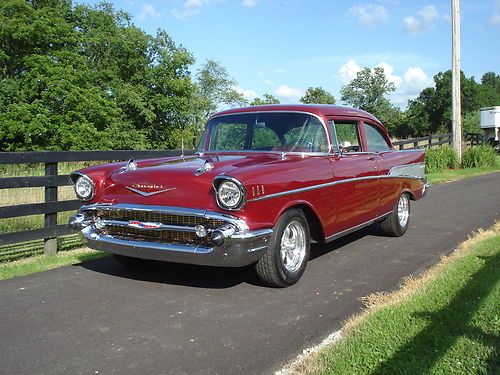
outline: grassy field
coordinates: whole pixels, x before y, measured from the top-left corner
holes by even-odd
[[[455,181],[467,178],[496,172],[500,172],[500,156],[497,156],[497,162],[495,166],[489,167],[472,168],[450,169],[440,172],[426,174],[430,184],[437,184]]]
[[[33,188],[0,189],[0,207],[21,204],[39,203],[44,201],[44,187],[36,187]],[[38,240],[12,245],[0,246],[0,264],[4,262],[8,262],[43,253],[43,240]],[[0,219],[0,233],[4,233],[42,228],[44,224],[44,215],[31,215],[29,216]],[[20,165],[0,165],[0,177],[44,176],[44,164],[22,164]],[[61,237],[59,241],[61,251],[73,249],[84,245],[80,235],[73,235]],[[91,165],[99,164],[101,162],[71,162],[58,164],[58,174],[68,174],[73,171]],[[58,200],[71,200],[76,198],[74,191],[72,186],[64,186],[58,188]],[[66,224],[73,212],[62,212],[58,214],[58,224]]]
[[[85,248],[71,251],[72,252],[61,252],[55,255],[39,255],[24,259],[2,264],[0,264],[0,280],[2,280],[52,269],[63,266],[69,265],[100,258],[109,255],[106,253]]]
[[[391,294],[375,294],[366,299],[367,308],[364,313],[348,321],[338,336],[342,338],[311,355],[306,357],[283,370],[284,374],[495,374],[500,372],[500,222],[491,229],[480,232],[460,246],[457,252],[448,257],[418,278],[407,280],[399,291]]]

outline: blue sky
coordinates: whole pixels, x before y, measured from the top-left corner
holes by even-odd
[[[353,78],[360,68],[382,66],[391,81],[396,84],[397,90],[391,97],[393,103],[403,107],[424,88],[432,85],[432,78],[437,72],[451,69],[451,0],[422,1],[418,0],[374,0],[362,1],[308,0],[111,0],[115,7],[131,14],[135,24],[152,35],[160,28],[168,32],[174,40],[192,52],[197,60],[193,72],[209,58],[219,61],[237,82],[239,88],[249,99],[269,92],[285,103],[297,102],[309,86],[320,86],[334,94],[339,103],[341,86]],[[500,0],[461,0],[461,67],[467,76],[474,76],[478,82],[484,72],[491,71],[500,74]],[[77,0],[78,3],[96,4],[95,0]]]

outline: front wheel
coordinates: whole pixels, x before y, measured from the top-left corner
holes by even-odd
[[[398,237],[403,235],[407,230],[409,225],[410,213],[410,199],[408,193],[402,193],[398,199],[392,213],[380,223],[380,227],[383,233],[389,236]]]
[[[286,287],[297,283],[302,276],[305,270],[309,256],[310,248],[310,234],[308,224],[304,213],[298,209],[290,209],[283,214],[278,220],[274,228],[270,243],[266,252],[256,265],[256,271],[261,281],[267,285],[277,287]]]

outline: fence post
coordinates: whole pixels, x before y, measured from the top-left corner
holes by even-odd
[[[428,148],[432,148],[432,137],[434,136],[430,135],[428,141]]]
[[[58,250],[57,242],[57,238],[44,238],[44,254],[56,254]],[[45,203],[53,202],[57,201],[58,190],[57,186],[45,186]],[[47,227],[57,226],[57,212],[53,213],[48,213],[44,215],[44,226]],[[56,176],[58,173],[58,163],[57,162],[53,163],[45,163],[45,176]]]

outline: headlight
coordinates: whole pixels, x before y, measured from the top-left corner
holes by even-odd
[[[217,197],[217,201],[220,207],[226,209],[232,210],[241,208],[244,205],[246,197],[246,192],[244,187],[238,180],[231,178],[224,177],[218,185],[215,182],[214,186],[216,189]]]
[[[75,192],[78,198],[85,201],[92,199],[95,191],[94,184],[90,178],[84,175],[79,176],[75,181],[74,189],[75,187]]]

